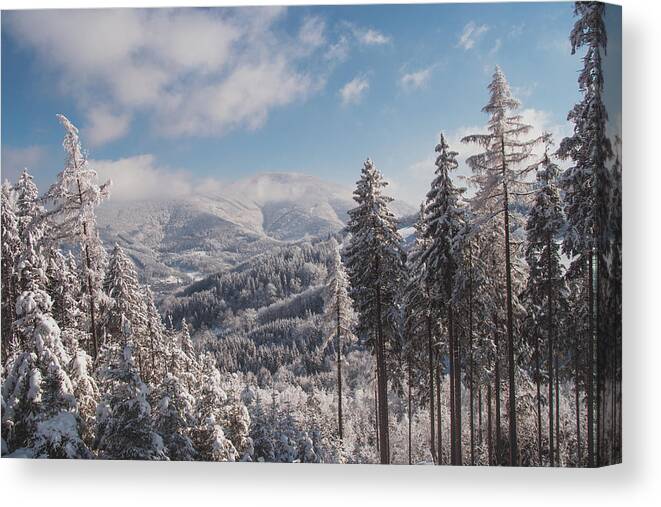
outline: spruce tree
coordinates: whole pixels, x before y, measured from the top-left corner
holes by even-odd
[[[606,5],[600,2],[575,2],[574,13],[578,18],[570,34],[572,54],[584,48],[583,66],[578,79],[582,100],[572,108],[567,117],[574,126],[573,134],[562,141],[558,153],[560,157],[571,160],[573,164],[563,175],[562,184],[567,220],[567,229],[563,243],[563,251],[570,257],[572,264],[584,263],[587,271],[585,279],[588,286],[588,304],[589,314],[585,317],[590,323],[586,361],[587,433],[588,465],[593,466],[600,464],[599,431],[595,436],[595,421],[599,427],[601,399],[600,376],[606,330],[604,324],[605,298],[605,281],[608,276],[611,229],[608,223],[610,186],[612,181],[607,166],[608,161],[612,158],[612,145],[606,133],[607,113],[603,99],[604,79],[602,65],[602,54],[606,51],[607,39],[604,17]]]
[[[16,266],[20,251],[21,243],[18,230],[18,220],[16,214],[16,207],[14,191],[8,182],[4,182],[2,186],[1,203],[1,255],[2,259],[1,272],[2,294],[1,311],[3,316],[2,321],[2,364],[5,364],[14,340],[14,324],[16,320],[16,305],[18,277]]]
[[[78,244],[80,248],[82,273],[86,294],[85,304],[89,317],[88,327],[92,338],[90,353],[96,360],[99,344],[97,324],[99,301],[106,259],[105,251],[98,236],[96,225],[95,208],[109,195],[110,181],[99,186],[96,172],[89,167],[86,153],[82,149],[77,128],[63,115],[56,116],[66,131],[63,146],[67,156],[64,169],[58,174],[56,183],[52,185],[46,194],[46,199],[53,204],[49,214],[56,230],[56,239]]]
[[[527,218],[526,229],[526,260],[529,268],[527,285],[523,296],[528,308],[528,322],[533,344],[535,365],[535,377],[537,386],[538,456],[541,466],[541,394],[539,390],[541,379],[541,356],[544,342],[546,346],[546,359],[548,386],[548,417],[550,466],[554,465],[554,397],[553,392],[554,364],[559,350],[557,340],[558,329],[561,329],[562,318],[567,309],[567,289],[564,278],[564,269],[561,262],[559,238],[564,228],[564,221],[558,184],[560,169],[551,159],[548,152],[549,140],[543,157],[538,165],[537,178],[534,201]]]
[[[475,134],[464,137],[461,142],[478,144],[484,151],[466,159],[473,172],[473,181],[478,185],[478,191],[472,201],[476,209],[482,211],[484,221],[502,219],[504,260],[505,264],[505,292],[507,364],[509,391],[509,429],[510,465],[514,466],[518,465],[517,424],[515,370],[515,320],[514,311],[516,294],[513,279],[514,273],[511,235],[514,215],[511,208],[512,202],[528,190],[526,178],[531,169],[525,165],[539,139],[527,140],[523,138],[530,133],[532,127],[524,123],[521,115],[516,113],[520,104],[512,95],[507,79],[500,68],[496,67],[492,80],[489,85],[490,101],[481,109],[490,116],[486,134]]]
[[[351,284],[351,295],[358,314],[358,332],[371,347],[376,357],[377,371],[380,461],[384,464],[390,463],[388,408],[388,361],[395,358],[387,355],[398,353],[400,346],[398,301],[399,289],[403,279],[405,259],[395,217],[388,205],[393,200],[382,193],[387,184],[370,159],[366,159],[354,195],[357,206],[349,211],[349,220],[347,228],[351,235],[345,251],[346,265]]]
[[[96,421],[97,423],[96,446],[102,459],[141,460],[160,460],[167,459],[166,451],[162,436],[154,429],[151,406],[148,399],[149,388],[142,380],[133,359],[130,324],[125,320],[124,331],[125,341],[121,344],[111,344],[105,347],[104,353],[109,359],[101,371],[102,385],[104,395],[97,409]]]
[[[349,296],[349,281],[340,254],[340,247],[334,238],[329,241],[333,254],[331,267],[325,288],[324,301],[324,318],[326,322],[330,323],[329,328],[335,337],[337,354],[337,388],[338,410],[337,414],[339,439],[342,440],[343,434],[342,389],[342,373],[343,343],[349,343],[354,336],[352,331],[355,319],[351,300]]]

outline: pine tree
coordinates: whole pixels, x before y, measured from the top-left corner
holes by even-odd
[[[540,391],[541,373],[540,365],[542,345],[545,341],[540,340],[540,333],[545,340],[547,353],[548,406],[549,448],[550,465],[554,465],[554,411],[552,381],[554,377],[554,363],[558,353],[557,330],[561,328],[561,318],[567,310],[567,290],[560,255],[560,246],[557,242],[564,228],[564,221],[558,184],[560,170],[548,155],[549,140],[543,157],[538,165],[537,180],[534,203],[529,213],[526,225],[526,260],[530,271],[524,296],[528,309],[529,326],[532,337],[535,360],[535,376],[537,387],[538,447],[538,459],[541,466],[541,395]]]
[[[527,140],[521,139],[531,131],[532,127],[524,123],[522,118],[516,111],[520,104],[512,95],[506,77],[498,66],[489,85],[490,101],[482,110],[490,116],[487,134],[475,134],[464,137],[461,142],[478,144],[484,151],[468,158],[467,162],[473,171],[473,179],[479,189],[477,195],[472,200],[476,209],[483,212],[485,221],[497,220],[502,213],[503,242],[505,266],[505,290],[508,380],[509,386],[509,424],[510,464],[515,467],[518,463],[517,425],[515,373],[514,303],[513,260],[511,239],[513,214],[510,208],[512,201],[527,191],[526,175],[531,171],[524,163],[530,156],[539,139]]]
[[[146,330],[148,329],[147,322],[147,311],[145,299],[143,292],[139,284],[134,264],[119,245],[116,244],[110,256],[105,278],[103,284],[103,290],[109,301],[108,307],[104,309],[104,316],[102,325],[106,341],[110,343],[121,343],[125,340],[124,331],[124,326],[128,323],[131,329],[133,344],[132,353],[136,355],[141,376],[147,371],[146,364],[148,356]]]
[[[433,460],[441,465],[441,459],[437,452],[437,441],[435,403],[435,370],[441,366],[436,360],[436,351],[438,347],[435,322],[438,318],[438,310],[432,303],[428,282],[427,266],[422,257],[431,241],[426,233],[426,205],[422,202],[415,226],[415,241],[409,252],[406,265],[408,278],[404,292],[405,326],[405,336],[404,353],[407,358],[409,373],[409,383],[414,381],[413,369],[416,371],[415,382],[424,394],[420,400],[427,403],[429,407],[430,433],[430,452]],[[423,371],[426,368],[426,374],[417,374],[418,370]],[[441,441],[440,430],[438,440]]]
[[[96,444],[101,458],[106,459],[137,460],[160,460],[167,459],[165,446],[161,435],[155,431],[153,424],[151,406],[148,400],[149,389],[142,380],[133,360],[130,325],[125,319],[124,333],[125,339],[123,344],[111,344],[105,347],[104,354],[110,357],[107,364],[102,371],[102,377],[104,396],[97,410],[96,419],[97,423]]]
[[[2,259],[1,272],[2,296],[1,308],[2,314],[2,365],[6,364],[14,338],[14,324],[16,320],[16,306],[18,275],[16,271],[16,266],[20,251],[21,242],[19,237],[15,198],[13,190],[7,181],[2,184],[1,205],[1,255]]]
[[[399,318],[397,307],[399,288],[403,279],[405,258],[401,245],[401,237],[397,231],[396,220],[388,206],[392,199],[382,194],[382,190],[387,184],[370,159],[366,159],[354,195],[357,206],[349,211],[349,222],[346,229],[352,234],[345,251],[346,265],[351,284],[351,295],[358,313],[358,332],[371,346],[376,356],[377,371],[379,425],[379,443],[381,463],[386,464],[390,462],[387,386],[388,380],[387,355],[398,352],[400,347],[398,326]]]
[[[58,175],[56,183],[52,185],[45,196],[47,200],[54,204],[49,213],[57,231],[57,239],[79,243],[82,259],[81,265],[86,292],[86,304],[89,314],[89,328],[92,339],[91,348],[91,356],[96,359],[99,345],[97,324],[99,301],[105,263],[105,253],[96,229],[95,209],[109,194],[110,182],[98,186],[96,172],[89,167],[87,157],[81,146],[77,129],[64,115],[57,115],[58,119],[66,131],[63,146],[67,156],[65,167]]]
[[[460,258],[461,249],[457,247],[457,242],[463,229],[464,219],[464,211],[460,205],[461,190],[456,188],[450,178],[450,172],[457,168],[456,152],[451,151],[442,133],[440,141],[435,150],[438,154],[436,161],[436,176],[427,195],[425,210],[425,235],[428,240],[428,245],[420,260],[426,263],[427,285],[430,289],[432,305],[442,310],[448,335],[449,370],[451,387],[450,399],[451,435],[451,463],[460,465],[462,461],[461,440],[461,369],[460,346],[454,320],[454,307],[456,303],[455,284],[458,267],[462,262]]]
[[[589,313],[586,317],[591,324],[588,340],[586,372],[587,420],[587,446],[589,466],[600,465],[599,430],[595,436],[595,418],[599,427],[601,398],[600,393],[600,374],[602,365],[605,334],[604,323],[605,279],[608,275],[609,238],[612,233],[608,225],[608,210],[611,179],[606,165],[612,156],[612,147],[606,133],[607,112],[602,98],[604,83],[602,64],[602,52],[606,51],[607,37],[604,20],[605,6],[602,2],[576,2],[574,12],[578,18],[570,34],[572,54],[584,47],[583,66],[578,79],[582,100],[568,113],[568,120],[574,124],[573,135],[562,140],[558,153],[560,157],[572,160],[573,164],[563,175],[562,183],[568,225],[563,244],[563,250],[571,259],[573,264],[584,263],[587,267],[586,281],[589,285],[588,296]]]
[[[6,441],[10,452],[20,448],[30,448],[34,457],[67,458],[86,458],[92,456],[81,437],[81,423],[72,382],[66,370],[70,358],[61,340],[60,329],[51,314],[52,302],[46,290],[46,263],[41,246],[44,234],[44,222],[36,215],[30,220],[24,222],[24,247],[18,263],[22,291],[16,302],[16,332],[21,344],[21,352],[12,357],[2,389],[5,406],[3,413],[3,428],[8,430]]]
[[[178,375],[179,371],[174,371],[167,374],[158,387],[156,394],[158,401],[154,413],[154,426],[162,437],[166,448],[166,453],[170,460],[181,461],[191,461],[198,455],[190,436],[190,432],[195,422],[194,409],[194,399]]]
[[[354,336],[352,331],[355,319],[351,300],[349,296],[349,281],[340,254],[340,248],[336,240],[332,237],[330,244],[333,251],[332,263],[325,289],[324,308],[324,318],[335,336],[337,353],[337,387],[338,409],[337,417],[338,421],[338,436],[341,441],[343,437],[342,387],[342,374],[343,342],[350,342]]]

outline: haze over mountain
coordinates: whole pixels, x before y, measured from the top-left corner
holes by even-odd
[[[347,211],[354,206],[351,188],[300,173],[265,173],[231,183],[221,189],[184,197],[130,201],[109,200],[99,208],[98,224],[101,237],[106,244],[120,243],[138,264],[144,274],[156,287],[182,284],[233,266],[275,246],[321,236],[340,230],[346,223]],[[391,206],[396,214],[403,217],[416,212],[413,207],[402,201],[394,201]]]

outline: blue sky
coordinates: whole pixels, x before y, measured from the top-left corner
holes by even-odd
[[[571,55],[567,37],[574,21],[571,3],[554,3],[333,6],[156,10],[22,11],[2,12],[2,177],[14,178],[21,166],[28,166],[43,187],[62,167],[61,131],[54,114],[62,112],[80,127],[83,142],[100,173],[116,181],[115,199],[185,193],[263,172],[303,172],[352,186],[365,158],[369,155],[392,183],[392,193],[414,204],[422,198],[433,172],[433,148],[442,129],[463,161],[473,148],[459,145],[458,139],[486,123],[481,108],[487,100],[486,88],[496,63],[503,68],[527,118],[538,130],[547,129],[559,137],[571,132],[565,114],[579,98],[576,81],[581,55]],[[607,67],[607,102],[614,126],[621,123],[620,7],[610,8],[607,17],[610,40]]]

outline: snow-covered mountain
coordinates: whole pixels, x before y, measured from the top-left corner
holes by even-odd
[[[119,201],[111,199],[98,209],[98,223],[101,236],[105,243],[110,246],[116,242],[123,246],[134,259],[150,281],[157,284],[181,284],[235,265],[278,244],[300,241],[340,230],[346,222],[348,210],[354,206],[351,188],[329,182],[313,176],[295,173],[265,173],[229,184],[222,189],[175,199],[154,199],[147,201]],[[403,216],[415,211],[407,204],[396,200],[392,206],[396,214]]]

